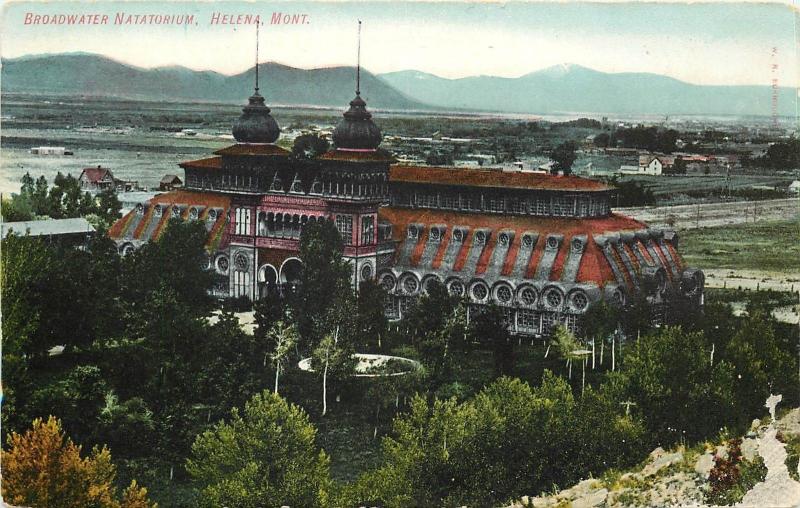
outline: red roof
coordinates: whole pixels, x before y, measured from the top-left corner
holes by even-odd
[[[219,235],[219,231],[227,223],[227,212],[230,206],[230,197],[222,194],[178,190],[159,194],[150,199],[150,205],[146,212],[140,219],[133,232],[132,239],[147,241],[156,239],[171,216],[171,208],[176,205],[184,205],[188,208],[182,212],[181,218],[185,220],[188,216],[188,209],[195,206],[203,207],[203,211],[199,218],[204,221],[210,208],[218,208],[222,210],[210,232],[206,246],[208,248],[215,248],[226,245],[227,239],[223,231],[219,245],[215,244],[215,240]],[[115,222],[109,230],[108,235],[113,239],[122,240],[130,222],[135,218],[136,210],[132,210],[122,218]],[[161,217],[155,217],[153,211],[156,204],[163,206],[163,212]]]
[[[568,191],[608,191],[612,188],[601,182],[574,176],[559,176],[547,174],[514,171],[508,172],[497,169],[482,169],[395,165],[390,167],[390,182],[401,182],[449,185],[525,189],[534,189]]]
[[[222,169],[222,157],[216,156],[218,157],[213,157],[190,161],[187,161],[179,163],[179,166],[185,169],[187,168],[208,169]]]
[[[496,233],[502,231],[515,231],[514,238],[506,253],[500,273],[502,277],[509,277],[521,251],[519,244],[525,232],[538,233],[540,239],[530,253],[522,272],[525,279],[533,279],[543,256],[546,237],[551,234],[562,235],[564,238],[556,258],[546,275],[547,280],[561,279],[570,248],[572,238],[578,235],[587,235],[586,249],[581,259],[574,281],[580,283],[595,283],[601,286],[607,283],[616,281],[613,271],[601,250],[594,240],[594,235],[642,230],[646,227],[644,223],[625,216],[614,214],[601,218],[560,218],[500,215],[453,212],[436,210],[383,207],[379,209],[380,220],[390,222],[393,226],[393,236],[399,248],[407,240],[406,233],[409,224],[446,224],[450,227],[465,226],[470,228],[461,248],[453,261],[451,269],[455,275],[460,273],[480,275],[486,271],[497,244],[495,234],[490,235],[486,246],[472,266],[466,264],[473,233],[479,228],[488,228]],[[416,244],[408,260],[409,266],[424,269],[439,269],[444,251],[449,244],[443,240],[429,261],[422,261],[422,252],[427,242],[424,238]],[[428,235],[428,227],[423,234]],[[626,277],[626,284],[631,285]]]
[[[108,175],[113,179],[113,175],[108,168],[103,168],[99,166],[97,167],[87,168],[83,169],[80,178],[86,175],[86,180],[93,183],[96,183],[100,181]]]
[[[515,230],[520,234],[525,231],[535,231],[541,234],[561,234],[568,236],[579,234],[602,234],[608,232],[635,231],[647,228],[644,223],[623,215],[614,214],[599,218],[560,218],[529,216],[521,216],[479,213],[467,213],[425,209],[415,209],[391,207],[380,207],[379,216],[381,220],[392,223],[395,239],[402,239],[407,225],[415,223],[460,225],[472,228],[488,228],[494,230]]]
[[[273,144],[259,144],[237,143],[237,144],[226,147],[216,151],[213,153],[218,155],[235,156],[289,156],[292,152]]]
[[[318,157],[321,160],[332,160],[358,162],[393,162],[396,160],[389,154],[381,150],[345,150],[337,149],[326,152]]]

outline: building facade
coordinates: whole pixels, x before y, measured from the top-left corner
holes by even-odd
[[[352,266],[352,284],[375,279],[387,293],[383,308],[390,319],[399,319],[434,280],[443,283],[451,293],[469,299],[471,313],[490,303],[502,306],[514,333],[545,336],[558,323],[575,329],[579,317],[595,302],[603,300],[620,305],[642,296],[653,306],[655,319],[662,319],[674,301],[702,304],[704,279],[701,271],[685,266],[679,254],[677,235],[672,231],[655,230],[638,221],[610,211],[613,189],[600,182],[576,177],[494,169],[452,168],[399,165],[380,145],[382,136],[358,91],[332,136],[335,148],[313,159],[298,159],[276,144],[281,131],[257,89],[232,129],[237,144],[216,151],[212,157],[180,163],[185,173],[183,189],[157,195],[119,220],[109,231],[124,255],[159,236],[170,217],[203,221],[208,231],[208,268],[216,274],[214,294],[220,297],[246,297],[254,300],[297,283],[303,262],[298,255],[301,230],[310,222],[332,220],[343,237],[345,258]]]

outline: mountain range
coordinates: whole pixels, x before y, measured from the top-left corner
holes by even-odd
[[[76,53],[25,57],[3,60],[0,75],[3,93],[22,93],[101,96],[164,101],[199,101],[244,103],[253,92],[255,72],[253,68],[231,76],[211,71],[197,71],[178,66],[162,67],[147,69],[126,64],[95,54]],[[343,108],[354,96],[356,71],[354,67],[331,67],[305,70],[269,62],[260,65],[260,93],[267,98],[267,105],[303,105]],[[361,83],[364,97],[373,108],[408,110],[423,108],[422,104],[409,98],[362,68]]]
[[[665,115],[686,114],[709,115],[754,115],[769,116],[773,114],[773,89],[768,86],[713,86],[692,84],[662,75],[647,73],[606,73],[576,65],[564,64],[537,71],[515,78],[484,76],[449,79],[414,70],[401,71],[375,75],[362,68],[361,75],[362,94],[373,109],[410,110],[440,109],[530,114],[588,113],[615,115]],[[147,69],[122,63],[100,55],[81,53],[51,54],[2,60],[2,92],[123,97],[132,99],[228,102],[242,103],[252,93],[254,68],[231,76],[211,71],[197,71],[177,66]],[[270,62],[261,65],[261,91],[270,105],[298,105],[342,108],[353,96],[355,68],[346,66],[305,69]],[[776,89],[778,115],[795,115],[797,103],[797,90],[786,87]]]
[[[644,114],[757,115],[772,116],[773,89],[768,86],[714,86],[690,84],[670,77],[648,73],[605,73],[576,65],[565,64],[551,67],[514,78],[479,76],[456,79],[447,79],[414,70],[396,72],[379,75],[384,81],[407,95],[441,107],[477,109],[510,113],[563,113],[586,112],[612,114]],[[797,98],[795,89],[778,88],[778,115],[794,115]]]

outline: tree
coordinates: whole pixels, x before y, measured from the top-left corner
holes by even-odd
[[[766,154],[755,160],[768,168],[787,170],[800,167],[800,139],[791,139],[784,142],[779,142],[771,144],[768,148]]]
[[[243,412],[233,408],[230,420],[217,423],[212,429],[199,435],[193,444],[191,457],[187,461],[187,470],[201,489],[203,505],[214,507],[225,506],[248,507],[254,506],[273,507],[287,506],[318,507],[327,506],[330,485],[328,456],[315,445],[316,431],[305,412],[298,406],[288,403],[278,395],[265,390],[246,402]]]
[[[99,368],[92,365],[79,365],[68,371],[64,377],[59,376],[54,380],[34,390],[26,406],[30,416],[39,417],[44,417],[50,414],[56,414],[72,436],[84,443],[91,443],[96,434],[96,428],[92,423],[97,419],[109,388],[103,377]]]
[[[725,361],[715,361],[712,366],[710,359],[711,348],[702,334],[684,331],[677,327],[666,327],[638,341],[628,348],[617,382],[624,386],[619,395],[635,403],[645,420],[648,428],[658,443],[664,446],[669,445],[681,439],[694,440],[715,436],[719,431],[736,413],[734,394],[734,372],[731,364]]]
[[[572,376],[572,364],[574,360],[582,358],[574,352],[582,347],[581,346],[574,334],[562,325],[558,325],[553,328],[551,340],[556,352],[561,359],[566,361],[567,367],[569,372],[568,376],[570,380]]]
[[[100,436],[99,441],[106,443],[115,450],[115,455],[125,457],[136,457],[148,455],[151,451],[140,444],[144,442],[153,442],[155,438],[155,416],[141,397],[134,397],[121,403],[114,391],[108,391],[105,395],[104,404],[98,416],[98,432]]]
[[[282,321],[277,321],[272,327],[268,334],[272,347],[271,359],[275,366],[275,378],[274,393],[278,395],[278,386],[280,373],[282,364],[286,362],[291,351],[295,346],[298,340],[298,336],[295,325],[287,324]]]
[[[594,145],[599,148],[604,148],[609,146],[610,138],[609,133],[604,132],[595,136],[593,140]]]
[[[685,175],[687,172],[687,165],[686,160],[681,157],[677,157],[674,162],[672,167],[668,174]]]
[[[384,345],[383,339],[386,334],[388,326],[388,321],[385,314],[383,304],[386,294],[384,290],[373,279],[360,282],[357,297],[357,333],[356,344],[366,352],[373,350],[380,351]]]
[[[383,440],[383,461],[379,467],[362,475],[356,483],[346,491],[339,506],[363,506],[366,500],[392,508],[410,506],[496,506],[510,499],[551,488],[555,484],[566,485],[613,467],[623,467],[641,459],[636,452],[641,448],[642,426],[634,419],[621,415],[615,402],[590,390],[578,402],[567,382],[546,371],[540,387],[534,388],[519,380],[503,377],[493,382],[472,399],[459,405],[454,399],[429,401],[419,396],[415,397],[408,412],[395,418],[392,434]]]
[[[156,296],[170,294],[174,299],[177,310],[192,318],[205,318],[214,304],[208,292],[213,283],[213,276],[206,268],[208,256],[205,247],[208,233],[203,224],[197,221],[184,222],[178,219],[171,219],[158,240],[146,244],[132,254],[123,258],[123,276],[121,280],[126,311],[131,319],[132,336],[141,336],[143,328],[158,326],[158,319],[172,320],[171,314],[158,314],[153,307],[158,305]]]
[[[352,295],[350,280],[352,273],[352,267],[342,259],[343,249],[342,236],[331,221],[327,220],[321,222],[305,224],[300,239],[300,257],[303,262],[299,287],[291,298],[293,313],[297,320],[298,331],[306,349],[310,349],[314,343],[333,330],[330,325],[331,309],[335,304],[336,298]]]
[[[438,281],[434,280],[426,283],[424,294],[416,300],[411,308],[404,316],[400,326],[406,339],[416,348],[429,374],[430,389],[434,391],[441,385],[447,382],[459,355],[467,350],[467,329],[466,308],[458,298],[450,294],[445,286]]]
[[[488,345],[492,348],[494,361],[495,376],[511,375],[515,364],[514,344],[508,330],[509,323],[501,308],[494,305],[485,308],[471,319],[468,334],[472,341]]]
[[[99,226],[104,231],[108,229],[115,221],[121,217],[121,210],[122,206],[118,198],[116,190],[110,188],[103,190],[97,194],[95,206],[96,213],[99,217],[100,221]]]
[[[551,172],[554,174],[561,172],[565,175],[571,174],[573,164],[576,159],[576,152],[577,146],[574,141],[566,141],[554,148],[550,156],[551,160],[555,163],[552,168]]]
[[[256,326],[254,332],[257,337],[266,340],[269,333],[275,323],[281,320],[290,320],[289,309],[286,304],[286,300],[280,295],[278,291],[269,291],[265,296],[259,299],[253,304],[254,318]]]
[[[24,196],[12,194],[10,198],[2,197],[1,210],[0,214],[4,222],[17,222],[33,220],[34,216],[33,206],[29,199]]]
[[[600,363],[602,366],[603,360],[602,352],[604,351],[605,341],[618,329],[620,312],[618,307],[607,304],[604,300],[600,301],[590,306],[580,319],[580,327],[583,331],[586,337],[591,339],[593,344],[600,342],[600,348],[601,352]],[[593,369],[595,360],[593,355]]]
[[[292,148],[292,154],[295,158],[302,159],[312,159],[328,151],[329,147],[328,141],[316,134],[303,134],[295,138]]]
[[[314,370],[322,377],[322,402],[323,406],[321,415],[324,417],[327,413],[328,380],[332,377],[335,381],[343,381],[354,374],[355,363],[353,345],[348,339],[341,325],[336,325],[332,332],[324,336],[312,353],[312,363]]]
[[[772,393],[793,394],[797,388],[795,356],[781,347],[776,336],[772,321],[768,314],[760,310],[753,310],[743,322],[727,344],[721,342],[717,361],[723,360],[731,363],[735,373],[734,382],[735,401],[739,408],[734,415],[739,416],[738,427],[746,427],[752,417],[763,412],[763,404],[767,397]]]
[[[9,450],[2,452],[3,473],[2,492],[3,498],[10,503],[45,508],[58,507],[139,508],[157,508],[146,497],[147,490],[139,487],[134,480],[126,490],[121,503],[117,498],[117,491],[114,485],[116,471],[107,448],[94,448],[89,456],[82,458],[80,446],[74,444],[62,431],[60,422],[52,416],[45,422],[40,419],[34,420],[32,428],[23,434],[12,433],[8,439]]]

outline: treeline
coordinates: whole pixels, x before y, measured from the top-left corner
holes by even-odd
[[[791,139],[785,142],[778,142],[770,145],[764,155],[750,160],[753,164],[772,169],[779,170],[788,170],[800,168],[800,139]]]
[[[783,393],[785,402],[796,405],[794,337],[791,329],[773,321],[766,300],[750,303],[747,318],[735,317],[727,305],[669,307],[670,327],[653,328],[647,303],[634,299],[623,309],[600,304],[590,307],[578,338],[561,327],[534,365],[520,363],[524,346],[506,332],[504,311],[492,306],[466,320],[467,302],[450,295],[441,284],[430,284],[397,325],[390,328],[383,314],[384,291],[373,282],[351,289],[351,267],[342,260],[342,239],[332,223],[309,225],[301,235],[300,254],[304,262],[299,288],[281,298],[274,292],[255,305],[256,329],[252,335],[243,332],[237,319],[206,295],[211,282],[202,223],[171,220],[161,238],[120,259],[111,240],[96,238],[85,251],[69,251],[14,234],[3,241],[2,271],[4,378],[3,432],[12,436],[5,453],[16,453],[26,471],[36,471],[36,460],[15,445],[36,418],[32,433],[59,434],[62,430],[45,419],[52,414],[61,420],[64,432],[87,449],[109,444],[120,472],[117,483],[130,486],[131,476],[146,485],[162,482],[160,501],[166,506],[355,506],[369,502],[391,507],[418,506],[495,505],[641,461],[654,446],[714,439],[723,428],[738,434],[763,412],[763,400],[771,393]],[[391,432],[383,438],[380,456],[352,481],[335,480],[331,473],[331,455],[322,449],[316,426],[345,409],[333,402],[341,396],[349,411],[360,412],[377,430],[382,421],[391,421]],[[359,384],[352,376],[355,352],[390,353],[418,360],[423,367],[407,375],[376,377]],[[601,359],[585,386],[571,373],[587,359],[575,352],[593,342]],[[313,373],[298,374],[292,365],[309,356]],[[298,387],[315,392],[316,402],[297,402]],[[464,370],[485,352],[490,363]],[[528,383],[513,377],[538,368]],[[19,496],[19,504],[37,505],[37,498]],[[4,476],[4,495],[16,492]]]
[[[51,187],[43,175],[34,180],[28,172],[23,176],[20,193],[11,195],[10,199],[3,199],[0,212],[5,222],[28,221],[46,217],[55,219],[85,217],[95,226],[105,230],[120,216],[121,204],[114,189],[106,189],[95,195],[82,191],[79,180],[69,174],[65,176],[59,171]]]
[[[676,142],[680,134],[675,129],[660,129],[654,126],[649,127],[641,126],[636,126],[629,128],[619,128],[610,133],[601,133],[594,137],[594,142],[595,146],[602,147],[616,147],[633,148],[669,154],[676,150]]]

